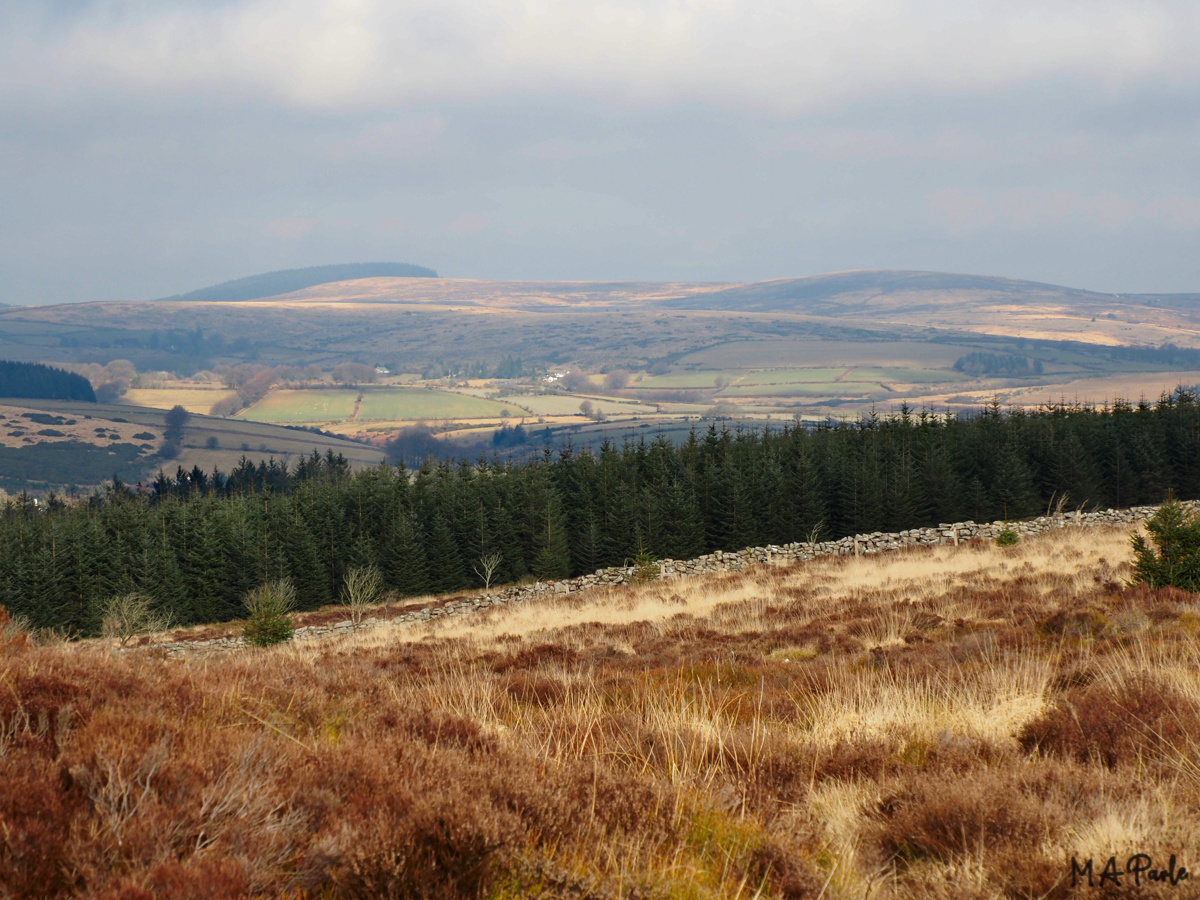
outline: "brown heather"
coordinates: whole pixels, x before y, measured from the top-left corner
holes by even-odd
[[[1143,852],[1191,866],[1200,829],[1200,596],[1121,586],[1130,574],[1128,533],[1097,528],[1056,532],[1001,551],[988,545],[929,548],[572,595],[409,629],[369,629],[344,638],[220,656],[168,659],[152,650],[119,653],[98,644],[37,647],[9,627],[0,658],[0,896],[141,898],[308,897],[516,898],[1066,897],[1071,860]],[[1169,887],[1123,888],[1096,896],[1196,896],[1200,878]]]

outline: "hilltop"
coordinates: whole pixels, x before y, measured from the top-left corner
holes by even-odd
[[[432,269],[401,263],[363,263],[331,265],[275,271],[237,279],[162,299],[169,300],[211,302],[237,302],[282,294],[321,284],[379,277],[403,278],[422,277],[437,278],[437,273]]]
[[[700,312],[748,313],[853,323],[865,328],[900,325],[911,333],[922,327],[1031,338],[1068,339],[1107,345],[1175,342],[1187,346],[1200,346],[1200,307],[1195,295],[1116,295],[1003,277],[897,270],[869,270],[736,284],[692,282],[495,282],[459,279],[439,279],[419,282],[384,278],[366,278],[318,285],[264,301],[298,307],[334,304],[344,308],[393,305],[422,310],[493,310],[585,313],[620,309],[623,313]]]

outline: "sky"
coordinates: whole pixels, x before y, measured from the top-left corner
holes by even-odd
[[[0,303],[152,299],[259,272],[327,263],[393,261],[430,266],[444,276],[487,279],[747,281],[864,268],[905,268],[1001,275],[1113,292],[1200,292],[1200,4],[1190,0],[907,0],[630,0],[5,0],[0,5]]]

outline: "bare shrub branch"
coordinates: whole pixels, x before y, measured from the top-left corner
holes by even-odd
[[[139,635],[163,631],[171,628],[171,617],[154,611],[151,599],[137,591],[111,597],[103,604],[101,631],[103,637],[116,641],[119,647],[124,648]]]
[[[351,568],[346,575],[341,595],[341,603],[348,608],[353,624],[357,627],[361,626],[368,610],[379,602],[383,591],[383,576],[375,565]]]
[[[474,571],[484,583],[485,592],[490,590],[491,583],[495,573],[502,561],[502,555],[498,552],[484,553],[480,558],[479,562],[474,566]]]

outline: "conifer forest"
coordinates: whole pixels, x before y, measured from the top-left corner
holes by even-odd
[[[1049,407],[1033,411],[989,407],[968,418],[901,411],[893,416],[776,430],[731,430],[713,425],[677,445],[660,438],[604,445],[595,453],[565,447],[524,461],[428,461],[415,470],[387,465],[355,473],[336,455],[306,457],[298,466],[247,462],[227,474],[194,470],[159,475],[149,492],[136,492],[119,483],[78,503],[9,500],[0,516],[0,604],[34,624],[84,636],[99,633],[100,605],[112,595],[137,590],[180,625],[242,618],[245,593],[267,580],[291,577],[302,610],[335,601],[347,570],[373,563],[399,597],[469,589],[483,584],[475,571],[483,555],[501,554],[496,582],[564,577],[624,563],[642,551],[680,560],[708,552],[966,520],[1016,519],[1040,514],[1066,496],[1066,509],[1127,506],[1200,496],[1200,399],[1182,388],[1154,403]]]

